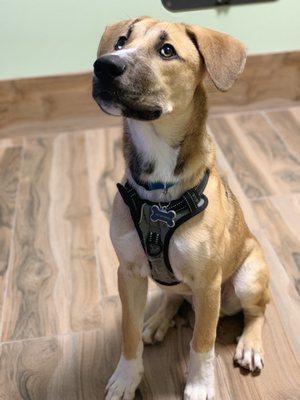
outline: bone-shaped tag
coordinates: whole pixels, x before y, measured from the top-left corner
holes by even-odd
[[[175,226],[175,222],[174,220],[176,216],[176,215],[175,211],[171,210],[169,211],[168,212],[166,208],[161,208],[154,204],[151,208],[151,213],[150,218],[152,222],[155,222],[160,221],[165,223],[171,228]]]

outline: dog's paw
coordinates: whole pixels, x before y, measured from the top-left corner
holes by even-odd
[[[142,339],[145,344],[152,344],[158,342],[162,342],[169,328],[175,325],[174,321],[168,319],[162,314],[157,313],[151,316],[148,321],[146,321],[143,328]]]
[[[209,387],[209,386],[202,383],[198,383],[190,384],[188,383],[185,388],[184,395],[184,400],[209,400],[214,399],[215,394],[214,387]]]
[[[191,346],[190,355],[190,359],[188,371],[188,375],[187,382],[184,393],[184,400],[209,400],[214,399],[215,394],[214,385],[214,349],[208,352],[204,353],[196,353]]]
[[[130,400],[134,399],[135,392],[141,380],[143,373],[143,365],[141,359],[131,360],[126,360],[122,355],[119,363],[114,373],[110,379],[106,387],[106,395],[105,400]]]
[[[261,345],[259,343],[248,341],[250,340],[244,340],[243,336],[239,339],[234,358],[234,362],[243,368],[248,370],[252,372],[260,372],[263,368],[264,364],[263,359],[263,353]]]

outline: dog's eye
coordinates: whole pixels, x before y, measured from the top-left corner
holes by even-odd
[[[160,54],[162,58],[171,58],[175,56],[177,54],[174,48],[171,44],[166,43],[160,48],[159,53]]]
[[[118,40],[114,47],[116,51],[117,50],[120,50],[125,46],[127,39],[125,36],[120,36]]]

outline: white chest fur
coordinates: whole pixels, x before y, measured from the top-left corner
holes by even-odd
[[[150,123],[129,119],[127,121],[131,138],[138,154],[140,154],[146,162],[152,162],[154,165],[154,170],[148,177],[149,181],[155,182],[156,181],[178,183],[178,178],[174,174],[174,170],[176,166],[179,150],[178,148],[174,148],[168,144],[164,138],[160,137]]]

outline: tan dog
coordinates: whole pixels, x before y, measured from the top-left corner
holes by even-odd
[[[195,314],[195,326],[190,348],[190,360],[184,398],[191,400],[213,399],[214,395],[214,346],[219,315],[231,315],[242,309],[245,317],[244,331],[238,342],[235,359],[240,365],[252,371],[263,368],[262,330],[265,308],[269,299],[268,288],[268,271],[260,246],[247,227],[237,200],[216,170],[214,146],[206,130],[207,108],[203,80],[207,72],[217,88],[223,91],[229,89],[244,68],[246,53],[243,44],[230,36],[200,27],[160,22],[146,17],[133,20],[123,21],[107,28],[100,43],[97,60],[94,65],[93,96],[106,113],[124,116],[124,153],[126,161],[126,169],[123,184],[128,181],[141,198],[157,202],[168,202],[181,197],[184,192],[198,184],[208,169],[210,174],[205,193],[209,203],[206,209],[177,228],[169,243],[169,260],[175,276],[181,283],[171,286],[160,286],[165,290],[163,303],[142,329],[150,267],[128,208],[118,192],[114,200],[111,224],[111,238],[120,263],[118,281],[123,313],[122,326],[122,354],[115,372],[108,383],[106,399],[132,399],[143,374],[142,352],[143,342],[161,341],[184,297],[191,295]],[[172,185],[169,189],[146,190],[139,182],[168,182]]]

